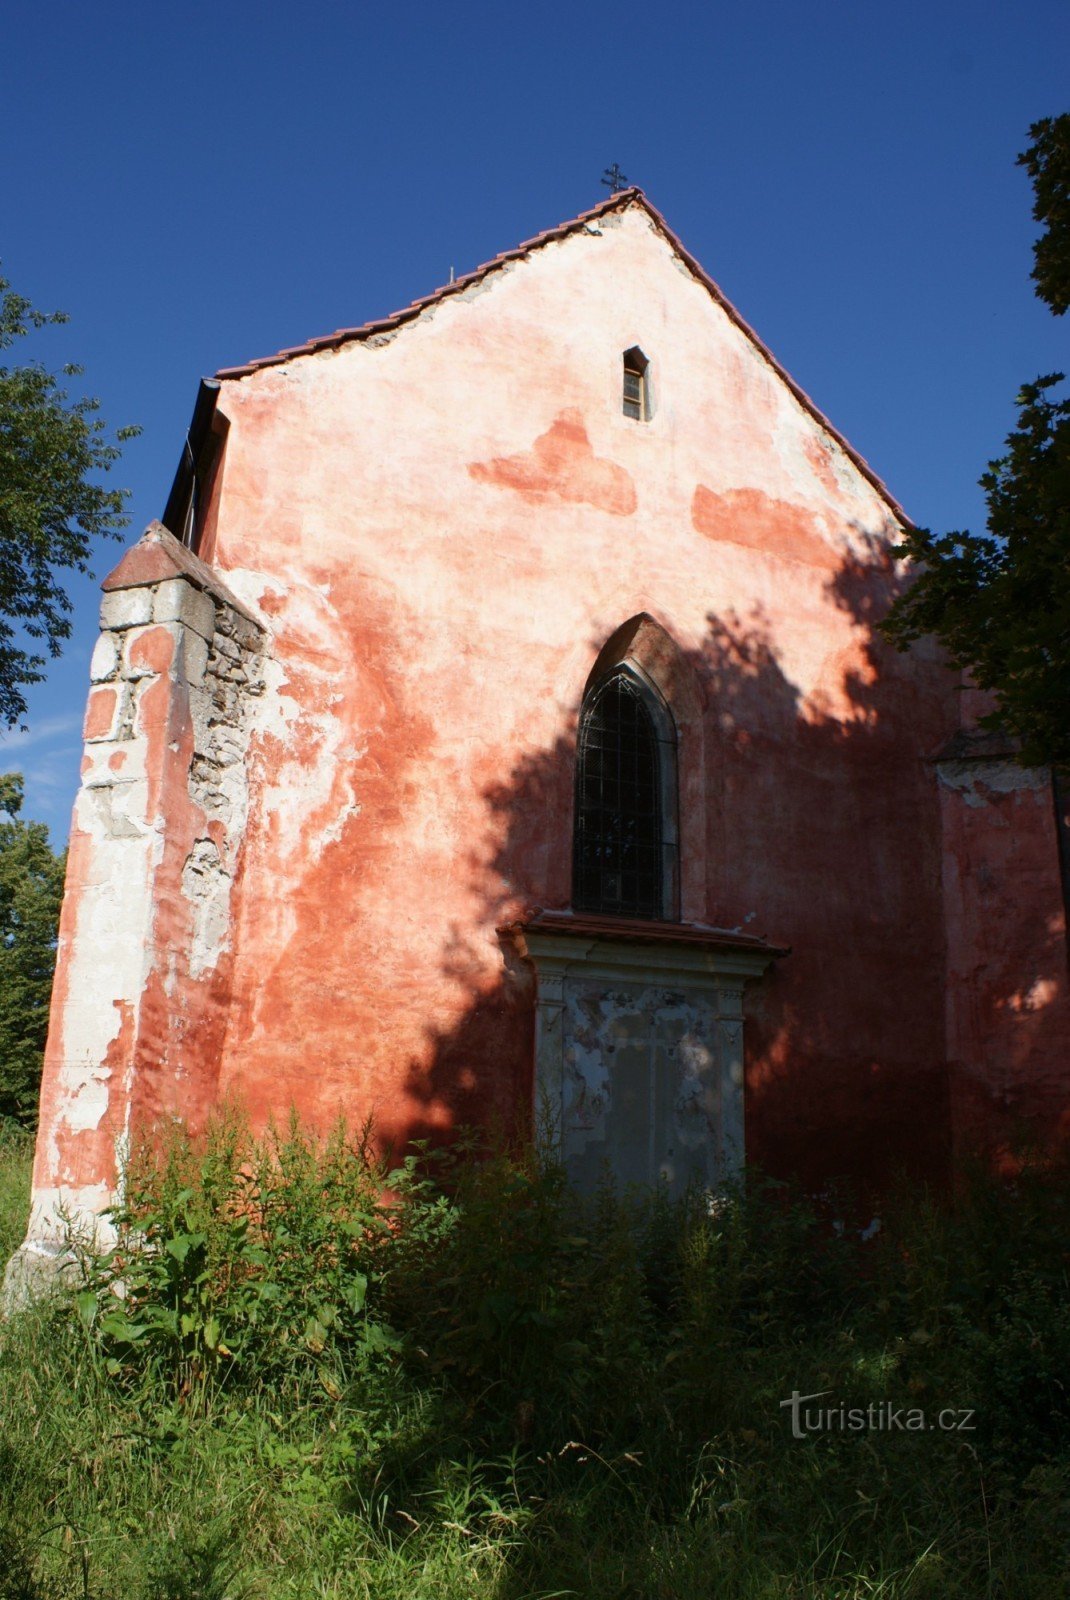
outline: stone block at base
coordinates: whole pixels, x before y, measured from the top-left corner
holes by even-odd
[[[72,1251],[61,1241],[28,1239],[14,1252],[7,1265],[0,1294],[0,1316],[9,1316],[46,1296],[73,1285],[78,1278],[78,1263]]]

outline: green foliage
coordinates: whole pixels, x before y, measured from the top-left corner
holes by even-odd
[[[392,1172],[373,1159],[364,1140],[351,1142],[342,1129],[321,1147],[296,1128],[255,1141],[238,1118],[218,1122],[199,1151],[176,1129],[159,1154],[142,1150],[126,1170],[124,1203],[109,1215],[118,1237],[107,1254],[88,1256],[85,1286],[76,1305],[99,1341],[110,1374],[134,1382],[149,1380],[183,1399],[219,1384],[246,1389],[309,1372],[332,1388],[331,1372],[368,1365],[396,1350],[398,1339],[382,1320],[369,1314],[368,1297],[405,1252],[397,1235],[403,1215],[414,1240],[434,1236],[436,1207],[402,1207],[422,1190],[413,1161]]]
[[[600,1194],[584,1202],[533,1152],[475,1148],[383,1168],[359,1137],[316,1142],[297,1129],[256,1141],[231,1117],[195,1144],[177,1129],[156,1161],[143,1152],[130,1164],[119,1251],[87,1256],[88,1288],[22,1313],[0,1328],[0,1597],[4,1600],[306,1599],[310,1596],[499,1600],[570,1594],[609,1600],[975,1600],[1070,1600],[1065,1557],[1070,1525],[1067,1280],[1070,1192],[1063,1174],[1024,1174],[1012,1188],[980,1178],[942,1202],[908,1193],[890,1203],[877,1238],[863,1241],[843,1196],[815,1204],[759,1178],[722,1197]],[[782,1401],[796,1388],[847,1402],[973,1409],[970,1433],[876,1431],[793,1439]]]
[[[30,1185],[33,1155],[33,1138],[29,1132],[12,1123],[0,1123],[0,1263],[5,1263],[24,1238],[29,1205]]]
[[[1055,374],[1024,387],[1019,396],[1019,424],[1007,440],[1007,453],[982,476],[989,509],[987,534],[908,531],[901,549],[920,569],[912,585],[898,601],[883,628],[902,649],[924,634],[935,633],[956,665],[969,669],[979,688],[995,691],[999,710],[985,721],[989,727],[1002,728],[1021,741],[1023,761],[1033,764],[1070,762],[1070,399],[1051,396],[1062,375]]]
[[[1038,296],[1045,301],[1056,315],[1063,315],[1070,306],[1070,112],[1057,117],[1042,119],[1030,126],[1031,145],[1018,158],[1018,163],[1026,168],[1033,183],[1035,200],[1033,211],[1034,219],[1044,225],[1044,230],[1034,246],[1034,279]]]
[[[939,639],[956,665],[969,669],[977,686],[995,693],[997,710],[984,724],[1002,729],[1020,742],[1023,763],[1070,763],[1070,399],[1057,391],[1064,374],[1052,373],[1024,386],[1018,395],[1019,417],[1002,457],[992,462],[980,481],[988,504],[987,533],[909,531],[901,548],[918,569],[911,587],[899,598],[882,627],[901,650],[929,632]],[[1070,289],[1070,113],[1032,125],[1033,144],[1019,159],[1033,178],[1036,200],[1034,214],[1047,228],[1036,246],[1036,290],[1057,315],[1066,311]]]
[[[165,1537],[146,1548],[142,1580],[137,1591],[138,1600],[240,1600],[251,1592],[249,1586],[239,1578],[240,1556],[225,1528],[214,1525],[206,1530],[194,1527],[183,1528],[181,1538]]]
[[[55,961],[57,929],[64,882],[65,856],[56,856],[49,846],[47,826],[21,820],[23,785],[21,774],[0,775],[0,1126],[6,1121],[27,1125],[35,1120]]]
[[[26,714],[25,686],[42,680],[45,657],[21,640],[41,641],[55,657],[70,632],[70,605],[58,575],[70,571],[86,573],[93,546],[101,536],[115,536],[128,520],[122,513],[126,491],[106,489],[93,479],[110,469],[119,456],[118,444],[141,431],[125,427],[109,442],[97,399],[72,400],[53,375],[37,362],[19,366],[0,366],[0,721],[12,726]],[[40,314],[0,276],[0,352],[29,332],[67,321],[64,313]],[[80,376],[80,367],[65,365],[64,376]]]

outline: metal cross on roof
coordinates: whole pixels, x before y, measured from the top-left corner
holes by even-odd
[[[628,186],[626,176],[620,169],[618,164],[614,162],[613,166],[606,169],[600,183],[610,188],[612,194],[623,191]]]

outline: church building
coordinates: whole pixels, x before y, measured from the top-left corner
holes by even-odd
[[[139,1132],[176,1115],[196,1129],[223,1099],[242,1103],[258,1127],[296,1112],[324,1131],[341,1115],[393,1147],[475,1124],[555,1142],[573,1180],[714,1185],[746,1162],[817,1187],[839,1174],[877,1185],[900,1171],[941,1182],[975,1149],[1007,1164],[1024,1143],[1066,1132],[1070,1034],[1060,823],[1049,771],[1021,768],[1002,739],[976,731],[977,697],[930,647],[896,655],[874,630],[904,579],[894,551],[907,518],[879,478],[794,382],[638,189],[626,189],[391,316],[224,370],[202,384],[168,508],[106,579],[69,858],[26,1255],[55,1249],[58,1208],[97,1214],[113,1196],[122,1152]]]

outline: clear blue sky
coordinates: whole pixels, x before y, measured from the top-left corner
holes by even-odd
[[[601,171],[614,159],[640,185],[784,364],[883,477],[917,522],[948,528],[983,523],[977,476],[1012,424],[1017,385],[1043,371],[1070,366],[1070,332],[1031,296],[1031,187],[1014,160],[1034,119],[1070,109],[1070,7],[1062,0],[1015,5],[981,0],[656,3],[432,4],[226,0],[123,4],[102,0],[5,0],[0,37],[0,255],[6,276],[41,309],[65,308],[72,322],[21,344],[17,358],[80,362],[110,424],[142,424],[112,479],[132,489],[130,537],[162,511],[201,374],[389,311],[602,197]],[[27,773],[27,811],[66,839],[97,604],[94,586],[77,583],[74,639],[30,703],[29,733],[0,740],[0,765]],[[98,576],[119,559],[112,546],[100,553]]]

